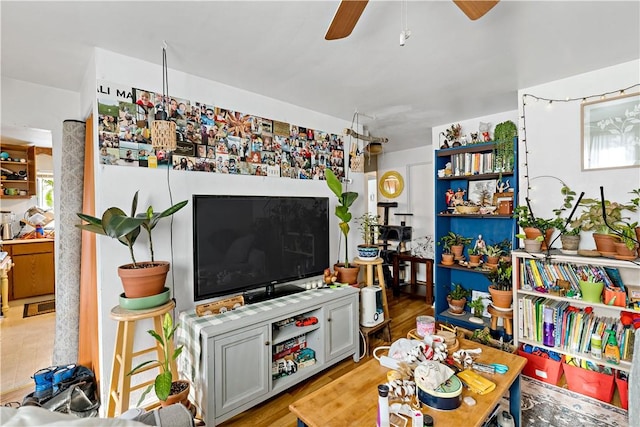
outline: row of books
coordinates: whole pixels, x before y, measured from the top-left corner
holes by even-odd
[[[622,360],[631,360],[633,352],[633,330],[623,326],[619,319],[597,315],[589,308],[581,309],[570,305],[570,301],[560,301],[539,296],[523,295],[518,301],[519,314],[520,318],[519,327],[519,333],[521,337],[543,344],[577,354],[587,354],[591,352],[591,335],[596,334],[602,337],[602,343],[606,343],[610,332],[615,333],[620,350]],[[545,310],[548,319],[553,321],[552,341],[545,340]]]
[[[620,289],[625,292],[625,288],[617,269],[607,267],[591,265],[580,265],[568,263],[564,263],[546,262],[542,260],[534,259],[529,259],[520,264],[523,289],[535,289],[544,292],[554,291],[558,289],[558,281],[559,279],[570,283],[571,288],[576,296],[580,293],[579,280],[585,280],[603,282],[607,289]]]
[[[452,172],[454,176],[465,176],[479,174],[486,174],[495,172],[494,167],[494,156],[492,152],[486,153],[464,153],[454,154],[451,156]]]

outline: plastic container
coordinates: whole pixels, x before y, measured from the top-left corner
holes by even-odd
[[[390,427],[389,412],[389,405],[388,401],[389,387],[383,383],[382,385],[378,385],[378,408],[377,427]]]
[[[427,335],[431,335],[435,334],[435,318],[431,316],[418,316],[416,319],[416,330],[417,334],[421,337],[425,337]]]
[[[621,406],[623,409],[628,410],[628,379],[624,379],[620,377],[620,371],[617,371],[615,377],[615,383],[619,394]]]
[[[563,367],[568,388],[572,391],[592,397],[607,403],[611,402],[614,391],[614,376],[585,369],[569,365],[565,363]]]
[[[534,354],[528,353],[522,350],[518,350],[518,355],[525,357],[528,361],[523,370],[523,374],[530,377],[549,384],[557,385],[562,375],[563,370],[562,367],[563,365],[561,361],[556,361],[550,358],[545,358]]]

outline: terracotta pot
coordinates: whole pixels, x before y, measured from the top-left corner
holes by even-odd
[[[580,239],[580,235],[561,235],[560,237],[562,245],[562,249],[566,250],[577,251],[579,247]]]
[[[638,245],[636,244],[632,250],[628,248],[625,243],[621,242],[615,242],[614,244],[616,249],[616,253],[615,257],[621,259],[628,260],[632,260],[637,257],[637,253]]]
[[[464,309],[467,301],[466,297],[459,300],[456,300],[452,299],[450,295],[447,295],[447,301],[449,305],[449,311],[454,314],[460,314],[464,312],[465,311]]]
[[[180,403],[187,407],[189,406],[188,398],[190,386],[189,382],[185,380],[179,380],[172,382],[172,390],[176,384],[186,384],[186,388],[178,393],[176,394],[170,394],[166,400],[160,402],[162,407],[165,407],[176,403]]]
[[[356,284],[358,283],[358,277],[360,269],[360,266],[350,263],[348,268],[344,267],[344,263],[339,263],[334,265],[334,271],[338,271],[337,280],[339,283]]]
[[[640,227],[637,227],[635,228],[636,240],[640,242]],[[640,247],[639,245],[637,252],[637,255],[639,259],[640,257]]]
[[[487,256],[487,264],[493,266],[497,266],[498,263],[500,259],[500,257],[496,256]]]
[[[454,245],[452,246],[451,247],[451,251],[455,258],[455,259],[459,259],[463,258],[462,251],[463,253],[464,246],[462,245]]]
[[[453,265],[454,263],[454,255],[449,253],[444,253],[446,254],[442,254],[442,264],[445,265]]]
[[[613,257],[616,253],[615,242],[619,242],[619,240],[616,236],[609,234],[593,233],[593,237],[595,242],[596,248],[603,256]]]
[[[523,229],[524,233],[528,239],[534,239],[537,237],[542,235],[542,233],[538,228],[528,227]],[[555,229],[552,228],[545,231],[545,237],[541,245],[541,251],[547,250],[548,245],[551,241],[551,239]]]
[[[495,289],[493,285],[490,285],[488,289],[491,295],[492,303],[493,307],[504,308],[510,308],[512,303],[513,295],[512,290],[506,291]]]
[[[165,261],[157,261],[153,263],[149,262],[140,262],[136,264],[139,268],[132,268],[134,264],[128,264],[118,267],[118,274],[121,279],[126,298],[139,298],[151,296],[159,294],[164,291],[166,277],[169,270],[170,263]]]
[[[479,264],[480,262],[481,255],[469,255],[469,263],[472,264]]]

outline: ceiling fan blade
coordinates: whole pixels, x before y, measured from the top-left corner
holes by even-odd
[[[343,0],[340,4],[325,36],[325,40],[334,40],[344,38],[350,35],[359,19],[369,0]]]
[[[471,20],[476,20],[483,16],[497,4],[499,0],[493,1],[478,1],[466,0],[468,1],[460,0],[452,0]]]

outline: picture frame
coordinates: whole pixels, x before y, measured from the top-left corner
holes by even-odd
[[[493,201],[493,197],[496,191],[497,180],[493,179],[485,180],[469,181],[468,186],[467,196],[469,201],[477,204],[478,205],[486,205],[488,200],[489,204]]]
[[[621,168],[640,167],[640,92],[583,103],[581,107],[581,167],[582,171]]]

